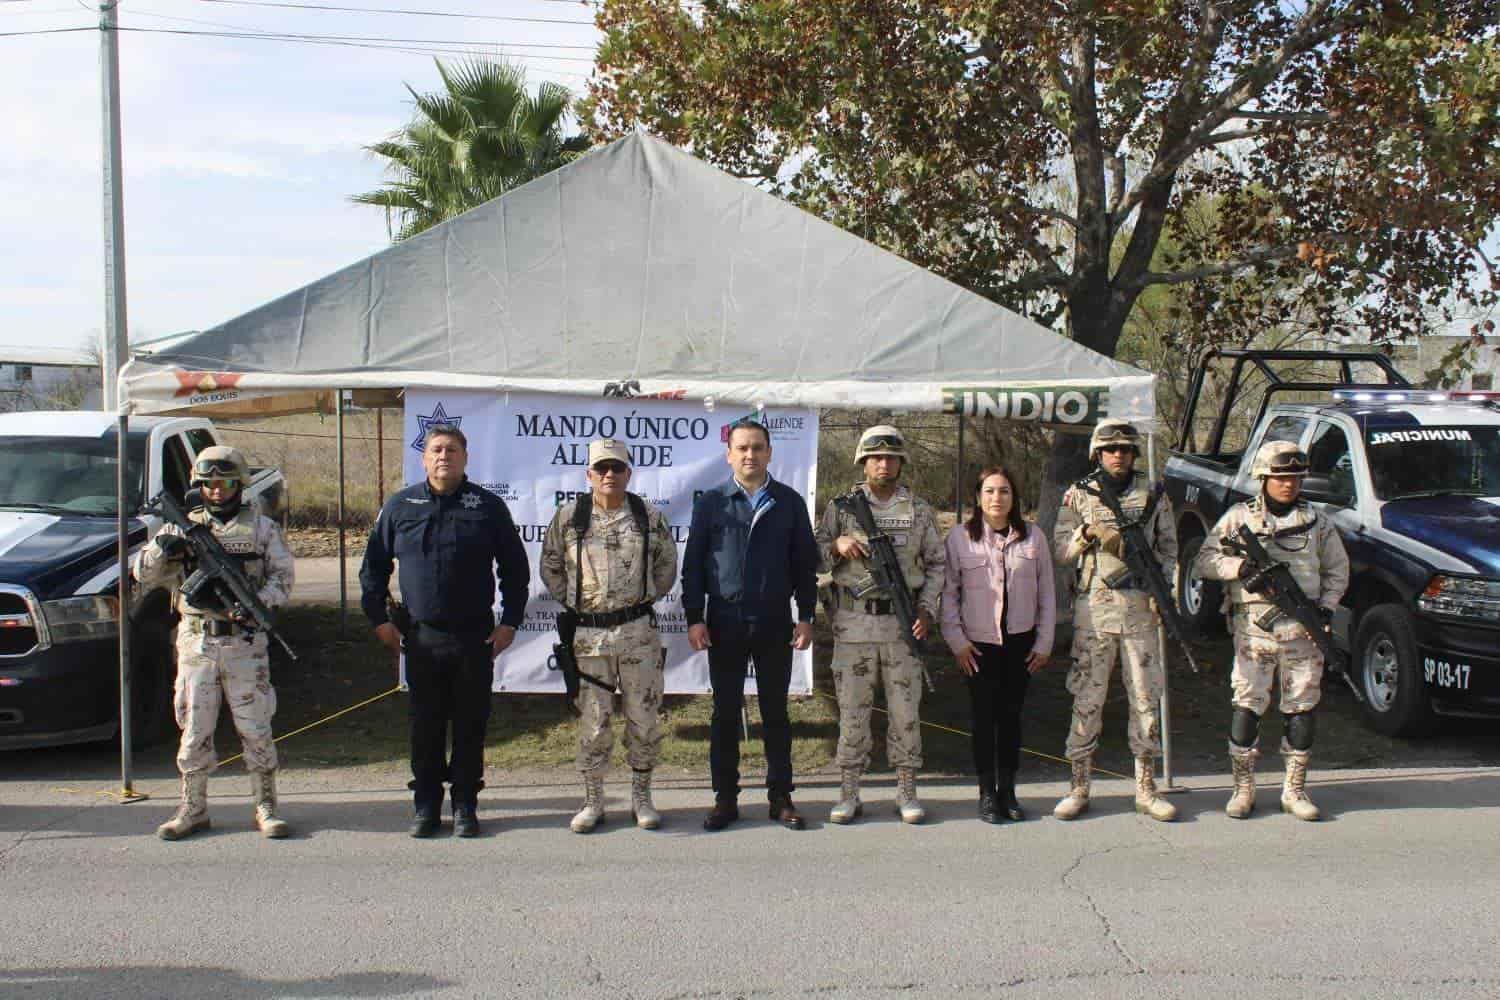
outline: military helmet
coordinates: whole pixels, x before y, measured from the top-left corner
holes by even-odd
[[[197,486],[214,479],[232,480],[242,489],[250,478],[248,465],[242,453],[237,449],[225,446],[212,446],[201,451],[194,460],[190,485]]]
[[[856,465],[862,465],[867,456],[888,455],[899,457],[906,463],[909,459],[904,438],[898,429],[889,425],[877,425],[869,428],[860,436],[854,459]]]
[[[1261,478],[1269,476],[1305,476],[1309,470],[1309,462],[1307,454],[1292,441],[1278,441],[1265,444],[1257,451],[1251,470],[1252,477]]]
[[[1097,461],[1099,451],[1102,447],[1122,445],[1130,446],[1138,456],[1140,452],[1140,435],[1136,426],[1125,420],[1117,418],[1109,418],[1100,421],[1093,430],[1089,444],[1089,452],[1091,461]]]

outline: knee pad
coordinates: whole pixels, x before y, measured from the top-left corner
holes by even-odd
[[[1309,750],[1313,745],[1315,733],[1315,714],[1311,711],[1285,715],[1285,738],[1289,746],[1296,751],[1303,752]]]
[[[1236,746],[1248,749],[1254,746],[1258,739],[1259,716],[1248,708],[1236,706],[1232,713],[1230,739]]]

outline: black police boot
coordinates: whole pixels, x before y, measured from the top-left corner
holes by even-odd
[[[481,830],[477,815],[477,803],[471,801],[460,803],[456,801],[453,805],[453,813],[454,835],[461,838],[471,838],[476,837],[480,834]]]
[[[1015,770],[1005,770],[1000,772],[997,790],[1000,810],[1007,819],[1018,822],[1024,820],[1026,816],[1017,799],[1015,789]]]
[[[418,799],[415,804],[414,818],[409,829],[410,837],[422,839],[434,836],[441,827],[441,814],[442,792],[440,788],[436,799]]]
[[[984,822],[994,824],[1002,822],[997,797],[995,777],[991,774],[980,774],[978,778],[979,792],[978,816]]]

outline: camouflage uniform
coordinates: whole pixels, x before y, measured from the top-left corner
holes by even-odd
[[[648,508],[650,553],[646,563],[650,575],[643,595],[642,534],[627,502],[610,511],[592,504],[589,528],[583,540],[581,606],[573,609],[588,614],[609,612],[656,600],[670,592],[676,576],[677,549],[664,515],[656,508]],[[644,616],[610,628],[578,627],[573,646],[581,672],[618,687],[622,694],[627,760],[634,773],[649,775],[657,763],[662,737],[659,715],[663,692],[663,650],[653,617]],[[580,713],[577,765],[588,790],[596,784],[601,790],[603,772],[607,769],[614,743],[612,725],[613,693],[584,680],[577,700]],[[576,502],[560,507],[546,532],[541,555],[541,576],[552,598],[571,607],[578,581],[574,578],[578,535],[572,523]]]
[[[1222,540],[1235,534],[1242,525],[1250,526],[1275,561],[1286,564],[1301,590],[1331,617],[1350,581],[1349,560],[1335,525],[1300,498],[1281,516],[1272,513],[1263,493],[1231,507],[1211,530],[1198,555],[1196,570],[1204,578],[1226,581],[1225,608],[1234,639],[1235,656],[1231,675],[1232,703],[1237,717],[1232,724],[1230,751],[1236,782],[1236,798],[1231,800],[1229,814],[1239,819],[1250,814],[1254,798],[1254,764],[1258,754],[1258,722],[1270,705],[1272,684],[1279,682],[1279,706],[1289,732],[1306,726],[1304,746],[1294,746],[1284,737],[1280,751],[1288,758],[1289,772],[1299,765],[1305,781],[1306,752],[1311,745],[1311,713],[1320,701],[1324,659],[1317,646],[1300,625],[1283,617],[1266,630],[1255,623],[1274,606],[1263,596],[1247,590],[1240,577],[1243,558],[1224,550]],[[1284,442],[1264,446],[1255,466],[1267,466],[1273,456],[1293,462],[1302,452]],[[1304,818],[1315,818],[1299,782],[1286,809]]]
[[[868,539],[851,513],[830,502],[815,532],[823,562],[831,566],[836,608],[833,615],[834,647],[832,667],[840,710],[840,731],[836,757],[840,768],[858,778],[868,766],[872,748],[870,722],[876,688],[882,681],[889,718],[886,754],[900,781],[923,765],[919,712],[922,690],[922,664],[903,638],[901,625],[895,613],[869,614],[867,602],[890,599],[882,590],[873,589],[866,560],[841,560],[833,551],[834,540],[846,534],[863,542]],[[868,496],[877,525],[891,537],[918,609],[937,621],[946,553],[931,505],[900,485],[889,503],[877,502],[864,484],[858,486]]]
[[[268,640],[263,632],[235,626],[229,635],[207,635],[210,621],[225,627],[231,620],[225,611],[194,608],[174,592],[174,603],[180,616],[176,631],[175,717],[182,733],[176,760],[186,788],[196,789],[217,766],[214,738],[221,702],[227,701],[236,730],[241,738],[245,763],[256,789],[258,818],[264,806],[270,805],[268,816],[274,817],[274,775],[279,764],[271,726],[277,699],[270,682]],[[187,515],[196,524],[208,524],[225,551],[242,559],[241,565],[263,604],[272,609],[288,601],[294,582],[294,562],[277,524],[247,505],[223,523],[200,506]],[[141,549],[133,573],[145,587],[182,584],[183,563],[164,557],[158,542]],[[182,536],[178,527],[168,524],[159,529],[159,536]],[[206,802],[199,803],[193,794],[195,811],[206,815]]]

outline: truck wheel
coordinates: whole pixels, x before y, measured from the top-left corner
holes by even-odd
[[[1203,535],[1187,539],[1181,547],[1177,569],[1177,598],[1179,614],[1194,631],[1201,635],[1223,635],[1227,629],[1221,608],[1223,591],[1221,582],[1202,579],[1195,571],[1194,565],[1204,540]]]
[[[132,744],[139,749],[164,741],[176,732],[173,702],[173,684],[175,677],[175,652],[171,639],[171,630],[165,623],[153,621],[139,626],[134,636],[135,641],[132,653]]]
[[[1387,603],[1372,607],[1361,617],[1354,642],[1353,678],[1365,695],[1364,713],[1373,728],[1386,735],[1417,735],[1432,727],[1433,715],[1421,668],[1410,612],[1401,604]]]

